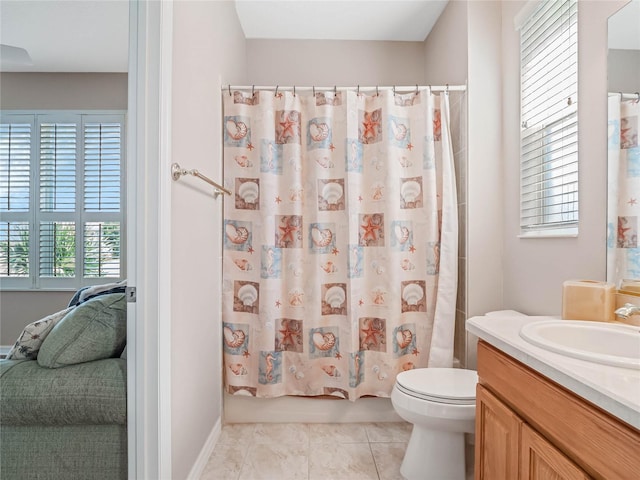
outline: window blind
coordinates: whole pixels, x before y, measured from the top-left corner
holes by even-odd
[[[572,0],[544,1],[521,26],[521,198],[520,223],[523,234],[562,229],[576,230],[578,219],[578,133],[577,110],[577,0]]]

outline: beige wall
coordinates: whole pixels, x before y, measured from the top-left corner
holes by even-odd
[[[465,333],[465,323],[467,316],[467,196],[468,192],[467,181],[468,159],[467,138],[467,92],[451,92],[450,97],[452,137],[458,198],[459,239],[458,246],[458,281],[454,341],[454,357],[461,361],[462,366],[466,366]],[[462,1],[448,2],[448,4],[424,43],[425,73],[425,83],[433,85],[466,85],[468,73],[467,18],[467,3]]]
[[[0,295],[0,346],[12,346],[25,326],[35,321],[66,308],[75,291],[58,292],[54,291],[35,292],[23,291],[2,291]]]
[[[425,82],[432,85],[461,84],[466,84],[468,76],[468,46],[467,1],[450,1],[441,15],[434,27],[425,40],[424,56],[425,60]]]
[[[172,262],[171,299],[172,312],[171,347],[172,384],[171,410],[172,418],[172,478],[186,479],[212,430],[221,417],[222,380],[220,324],[222,198],[214,199],[209,188],[199,180],[189,177],[172,184],[171,219],[172,228],[171,247]],[[172,158],[187,168],[196,168],[217,181],[222,179],[221,116],[221,83],[246,83],[245,40],[232,2],[179,1],[174,3],[172,91]]]
[[[625,4],[625,0],[597,1],[580,1],[578,14],[579,68],[579,160],[580,164],[579,185],[580,200],[579,215],[579,234],[578,238],[546,239],[519,239],[519,169],[518,165],[519,145],[519,52],[519,38],[512,19],[525,2],[502,2],[502,105],[504,122],[502,131],[504,167],[503,172],[505,193],[504,210],[504,307],[519,310],[528,314],[558,314],[561,310],[562,282],[569,279],[606,280],[606,176],[607,138],[606,134],[607,116],[606,110],[607,74],[607,17]]]
[[[5,109],[110,109],[127,110],[127,94],[128,90],[126,73],[6,73],[0,73],[0,108]]]
[[[112,110],[127,110],[127,73],[0,73],[0,108],[7,110],[29,110],[33,109],[52,110],[56,109],[77,110],[91,109]],[[57,292],[51,291],[19,291],[0,291],[0,346],[8,346],[13,344],[24,327],[28,324],[66,307],[74,292],[70,291]]]
[[[502,111],[501,106],[501,93],[502,89],[500,43],[500,2],[490,1],[469,1],[467,14],[468,28],[468,213],[467,237],[468,241],[467,298],[468,316],[477,315],[502,308],[503,264],[501,234],[503,226],[502,213],[504,209],[501,140]]]
[[[608,92],[618,92],[631,93],[640,91],[640,50],[630,50],[610,49],[608,52]]]
[[[261,85],[334,86],[416,85],[424,83],[424,47],[422,42],[347,41],[293,40],[247,40],[247,55],[248,77],[251,84]]]

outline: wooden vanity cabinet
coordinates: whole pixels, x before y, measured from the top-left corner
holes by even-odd
[[[479,381],[476,400],[475,480],[582,480],[591,479],[614,480],[640,480],[640,431],[605,412],[481,340],[478,345],[478,367]]]

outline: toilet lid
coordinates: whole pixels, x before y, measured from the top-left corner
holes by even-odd
[[[460,404],[475,404],[475,392],[478,379],[476,370],[445,368],[422,368],[403,372],[397,375],[396,382],[400,390],[409,395],[441,403]]]

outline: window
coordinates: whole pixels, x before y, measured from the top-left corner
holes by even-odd
[[[539,2],[532,14],[527,17],[520,27],[521,49],[521,196],[520,223],[522,236],[539,235],[577,234],[578,220],[578,145],[577,96],[577,0],[559,0]]]
[[[124,153],[125,114],[65,113],[51,114],[31,113],[25,114],[3,113],[0,118],[0,279],[3,288],[78,288],[85,285],[122,280],[124,269]]]

